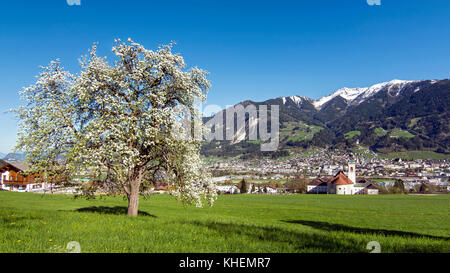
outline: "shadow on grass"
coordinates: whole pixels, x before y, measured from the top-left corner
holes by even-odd
[[[127,215],[128,208],[127,207],[117,206],[112,207],[102,206],[90,206],[92,207],[88,207],[76,209],[77,212],[84,212],[97,213],[104,214],[123,215]],[[144,211],[139,211],[138,214],[140,216],[153,217],[157,217]]]
[[[367,244],[370,240],[368,233],[382,232],[385,230],[374,230],[362,229],[350,227],[342,228],[342,225],[322,225],[321,231],[325,232],[316,233],[309,231],[298,231],[275,227],[216,222],[212,221],[200,222],[201,221],[185,222],[217,231],[220,235],[225,237],[230,240],[236,240],[233,236],[243,237],[242,242],[245,243],[258,241],[269,244],[273,244],[273,250],[276,252],[288,252],[341,253],[366,253],[370,251],[366,249]],[[448,248],[446,243],[442,242],[426,245],[413,242],[409,244],[401,244],[388,246],[382,252],[418,253],[431,252],[448,252]],[[345,234],[341,235],[331,234],[326,231],[339,230],[358,233],[365,233],[359,238],[352,238]],[[446,237],[430,236],[405,232],[394,234],[397,235],[422,238],[426,237],[428,238],[448,240]],[[317,224],[322,222],[303,221],[303,224]],[[282,221],[284,222],[301,224],[301,221]],[[256,248],[249,251],[260,251],[257,245]],[[389,233],[382,233],[385,235]],[[276,247],[278,243],[279,248]]]
[[[444,240],[449,240],[450,238],[430,235],[421,234],[417,233],[393,230],[378,229],[362,228],[349,226],[341,224],[334,224],[326,222],[315,221],[299,220],[293,220],[291,221],[282,221],[288,223],[299,224],[312,227],[313,228],[324,231],[341,231],[360,234],[374,234],[388,236],[397,236],[415,238],[426,238]]]
[[[317,252],[338,253],[347,252],[356,253],[367,252],[365,249],[365,245],[349,238],[343,239],[330,236],[324,234],[320,234],[308,232],[300,232],[273,227],[269,227],[227,223],[223,223],[208,221],[206,222],[194,221],[187,223],[217,231],[220,234],[231,238],[234,235],[250,238],[252,242],[255,241],[259,241],[270,244],[277,244],[281,243],[286,246],[286,251],[292,251],[292,249],[299,252]],[[258,251],[258,249],[253,250]]]
[[[26,226],[25,222],[30,221],[38,221],[44,219],[41,217],[29,216],[25,217],[25,216],[14,217],[10,217],[2,215],[0,215],[0,227],[4,228],[17,230],[18,229],[25,228]]]

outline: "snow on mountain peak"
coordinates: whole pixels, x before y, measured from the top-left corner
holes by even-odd
[[[353,100],[366,91],[367,88],[348,88],[344,87],[344,88],[339,89],[330,95],[328,96],[323,97],[320,99],[313,102],[313,104],[316,108],[320,108],[326,103],[332,99],[338,96],[342,97],[348,101],[352,101]]]
[[[298,107],[304,101],[309,101],[310,99],[306,97],[302,96],[289,96],[287,97],[281,97],[283,104],[287,104],[286,103],[288,99],[295,103]]]
[[[292,101],[298,105],[304,100],[304,97],[298,96],[289,96],[289,97]]]
[[[345,99],[349,103],[354,104],[354,103],[358,104],[364,101],[365,99],[374,95],[384,88],[388,87],[390,92],[390,88],[396,87],[397,91],[396,96],[400,90],[405,85],[415,81],[407,81],[395,79],[388,82],[379,83],[368,87],[359,88],[361,87],[353,88],[346,88],[346,87],[339,89],[330,95],[323,97],[318,100],[314,101],[313,104],[318,110],[326,103],[336,97],[339,96]]]

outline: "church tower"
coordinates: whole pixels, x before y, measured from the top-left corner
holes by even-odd
[[[354,183],[356,183],[356,163],[353,161],[349,161],[348,164],[348,173],[347,175],[350,180]]]

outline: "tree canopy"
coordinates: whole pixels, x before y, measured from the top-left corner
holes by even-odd
[[[160,47],[157,51],[149,50],[129,39],[126,43],[118,40],[112,50],[114,54],[114,62],[108,62],[106,58],[97,56],[96,44],[92,48],[89,55],[80,58],[81,72],[75,75],[65,71],[58,60],[51,62],[49,66],[44,67],[36,83],[20,92],[27,104],[15,110],[20,120],[18,144],[15,148],[25,151],[33,170],[44,173],[48,176],[57,175],[73,175],[83,171],[93,173],[95,177],[107,177],[93,184],[94,189],[125,193],[129,202],[128,215],[137,215],[140,189],[144,182],[163,182],[168,184],[172,195],[185,203],[201,206],[205,203],[212,205],[215,198],[215,187],[207,173],[202,170],[199,152],[201,140],[194,138],[179,138],[183,134],[191,135],[189,129],[179,125],[180,115],[175,109],[179,105],[187,108],[193,118],[198,117],[199,113],[195,106],[197,100],[205,100],[210,84],[206,78],[207,72],[196,67],[187,70],[182,56],[172,53],[172,44]]]

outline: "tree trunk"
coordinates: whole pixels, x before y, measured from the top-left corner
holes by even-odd
[[[136,216],[138,215],[139,197],[139,183],[136,181],[132,181],[130,184],[130,193],[128,197],[129,204],[128,205],[128,211],[127,215],[130,216]]]

